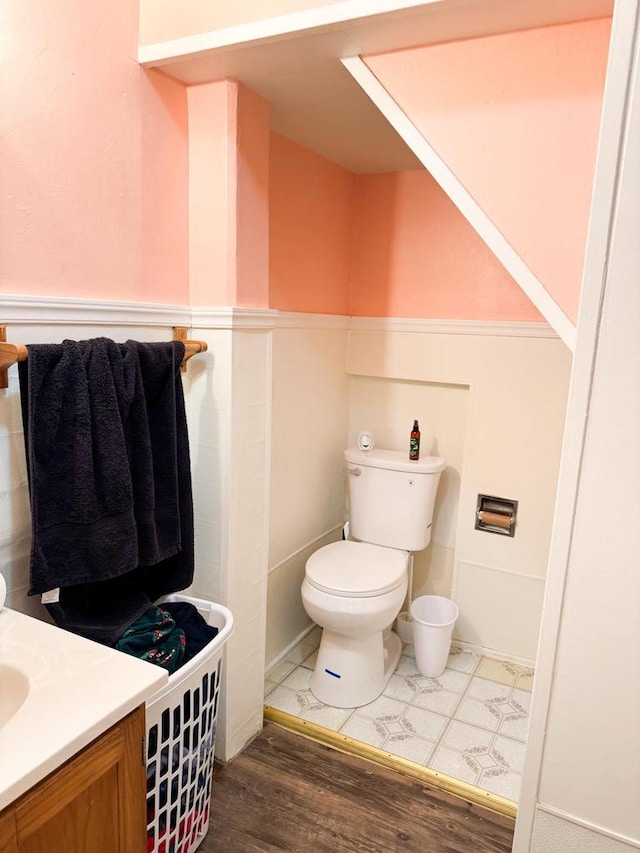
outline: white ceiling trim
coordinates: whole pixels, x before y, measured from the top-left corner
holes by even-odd
[[[360,57],[342,58],[342,63],[434,178],[455,205],[571,351],[575,351],[576,327],[476,201]]]
[[[213,50],[257,43],[280,37],[289,37],[324,28],[332,27],[380,15],[422,8],[444,3],[444,0],[344,0],[338,3],[306,9],[283,15],[255,20],[220,29],[177,38],[154,44],[141,44],[138,48],[138,60],[141,65],[159,64]]]

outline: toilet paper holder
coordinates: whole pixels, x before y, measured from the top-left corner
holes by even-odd
[[[487,495],[479,494],[477,499],[475,523],[475,529],[511,537],[515,535],[518,501]]]

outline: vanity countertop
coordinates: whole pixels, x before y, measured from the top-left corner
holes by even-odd
[[[141,704],[167,682],[167,672],[160,667],[91,641],[35,618],[6,608],[0,611],[0,811]],[[3,720],[2,709],[11,699],[12,690],[18,697],[19,707],[6,709]],[[20,684],[25,685],[28,678],[28,692],[25,699],[20,695]],[[3,694],[3,673],[6,680]]]

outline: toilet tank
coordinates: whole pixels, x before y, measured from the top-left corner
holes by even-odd
[[[417,461],[410,461],[406,452],[377,449],[365,452],[353,447],[344,452],[348,480],[350,511],[350,533],[356,540],[409,551],[420,551],[430,543],[434,504],[441,473],[445,466],[445,460],[439,457],[424,457]]]

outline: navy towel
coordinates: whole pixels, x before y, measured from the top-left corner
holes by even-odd
[[[30,595],[61,587],[59,603],[48,606],[55,620],[64,627],[111,644],[158,596],[185,589],[193,578],[193,517],[188,439],[180,370],[185,346],[180,342],[145,344],[132,341],[119,345],[104,337],[88,341],[29,346],[29,358],[19,366],[33,530]]]
[[[185,347],[181,342],[145,344],[129,341],[125,345],[127,358],[136,362],[139,392],[134,397],[137,407],[124,427],[128,440],[139,548],[138,564],[144,590],[153,602],[163,595],[183,590],[192,583],[194,570],[194,537],[191,468],[184,398],[180,369]]]

